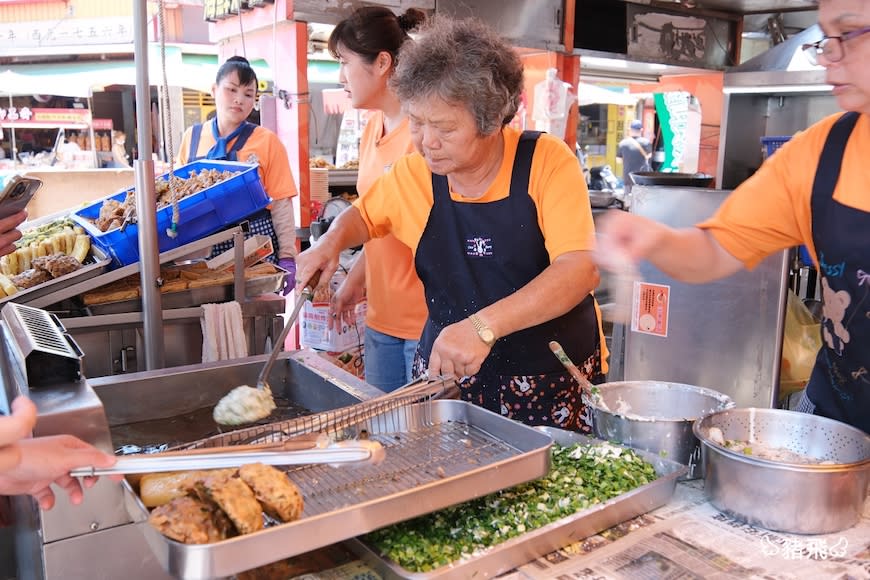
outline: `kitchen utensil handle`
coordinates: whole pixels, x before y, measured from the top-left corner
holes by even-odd
[[[593,389],[593,386],[580,370],[566,354],[560,344],[556,341],[550,341],[549,346],[551,350],[576,381],[577,380],[581,387],[590,391]]]
[[[267,443],[208,447],[202,447],[185,450],[161,452],[147,455],[159,457],[205,455],[218,453],[252,451],[299,451],[317,448],[324,439],[328,439],[324,435],[317,433],[297,436],[287,440]]]
[[[291,328],[296,321],[306,301],[311,299],[314,294],[314,290],[319,282],[321,271],[317,270],[305,285],[296,301],[294,308],[290,315],[287,319],[280,335],[272,345],[270,355],[260,373],[257,382],[257,389],[264,389],[267,385],[266,377],[268,377],[286,338]]]
[[[369,447],[358,445],[288,452],[282,451],[236,452],[205,454],[162,456],[158,454],[119,458],[114,466],[107,468],[84,467],[71,470],[70,476],[77,477],[179,471],[232,468],[251,463],[260,463],[277,466],[315,464],[336,464],[352,462],[366,461],[372,458],[373,452]]]

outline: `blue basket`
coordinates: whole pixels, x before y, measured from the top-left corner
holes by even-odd
[[[222,161],[203,160],[190,163],[174,170],[173,174],[179,177],[187,178],[191,172],[199,172],[204,169],[238,171],[237,175],[178,201],[179,219],[176,238],[170,238],[165,231],[171,227],[172,217],[172,206],[166,206],[157,211],[158,248],[161,253],[195,241],[226,228],[265,208],[271,201],[261,183],[256,165]],[[138,225],[132,224],[121,231],[119,227],[102,233],[94,223],[105,200],[112,199],[123,202],[131,188],[99,200],[72,214],[72,219],[82,226],[92,238],[93,243],[113,259],[113,267],[125,266],[139,261],[138,236]]]
[[[769,157],[783,145],[791,139],[791,136],[770,136],[768,137],[762,137],[761,141],[765,151],[765,158]]]

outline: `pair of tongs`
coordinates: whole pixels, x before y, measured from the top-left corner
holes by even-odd
[[[253,463],[281,466],[313,464],[328,464],[333,465],[362,462],[379,463],[384,459],[385,451],[379,442],[368,440],[352,440],[339,442],[323,447],[314,446],[309,442],[304,443],[305,448],[301,449],[298,441],[291,440],[272,444],[203,448],[193,450],[169,452],[119,458],[113,467],[99,468],[91,466],[73,469],[69,475],[77,477],[213,469],[231,468]]]

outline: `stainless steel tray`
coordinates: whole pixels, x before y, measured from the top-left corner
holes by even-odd
[[[193,307],[208,303],[217,303],[235,300],[233,283],[225,284],[189,289],[161,294],[162,308],[166,310]],[[264,294],[277,292],[282,288],[287,272],[276,266],[279,271],[274,274],[247,279],[245,283],[245,297],[252,297]],[[90,305],[87,310],[94,316],[138,312],[142,310],[141,298]]]
[[[288,474],[301,489],[305,503],[303,518],[295,522],[269,527],[259,532],[205,545],[186,545],[167,539],[147,523],[148,510],[125,482],[125,502],[129,515],[140,528],[161,565],[174,577],[191,579],[222,577],[339,542],[386,526],[543,476],[549,469],[552,440],[549,435],[462,401],[440,400],[412,405],[377,416],[358,425],[357,433],[363,430],[386,447],[386,458],[381,465],[353,467],[308,466],[289,470]]]
[[[92,246],[91,251],[82,268],[25,290],[21,290],[15,294],[0,299],[0,304],[10,301],[22,304],[27,304],[32,301],[70,286],[93,278],[106,272],[111,261],[98,247]]]
[[[349,540],[345,545],[386,579],[460,579],[494,577],[553,551],[659,507],[668,502],[672,496],[678,479],[687,472],[688,467],[641,450],[634,450],[655,467],[658,479],[632,491],[492,547],[473,557],[424,573],[411,572],[382,557],[359,539]],[[557,443],[564,445],[579,443],[603,443],[603,441],[572,432],[538,426],[539,431],[546,433]]]

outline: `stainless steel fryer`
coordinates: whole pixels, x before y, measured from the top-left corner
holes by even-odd
[[[209,439],[208,444],[227,445],[260,434],[262,441],[275,440],[303,430],[307,421],[311,430],[322,424],[339,425],[336,434],[341,437],[369,436],[387,448],[384,463],[357,467],[306,466],[289,470],[288,475],[300,488],[306,504],[303,517],[295,522],[269,527],[259,532],[206,545],[186,545],[167,539],[147,523],[148,511],[130,487],[125,487],[126,506],[132,518],[137,522],[161,565],[173,576],[185,579],[221,577],[332,544],[401,521],[542,476],[549,470],[551,438],[547,434],[464,402],[449,399],[410,404],[391,402],[374,414],[361,412],[359,422],[332,423],[328,413],[255,428]],[[364,412],[374,402],[359,405]]]
[[[8,410],[8,403],[19,394],[26,394],[36,403],[39,413],[35,436],[70,433],[110,453],[115,447],[113,434],[131,424],[170,418],[211,407],[237,384],[254,384],[266,357],[261,355],[233,361],[182,367],[87,380],[77,372],[64,375],[63,379],[46,385],[28,384],[24,357],[27,343],[16,337],[8,323],[0,318],[0,409]],[[14,524],[0,529],[0,540],[15,556],[0,559],[0,576],[31,579],[80,578],[115,580],[160,580],[172,578],[159,563],[126,510],[123,485],[102,477],[96,486],[86,491],[83,504],[73,507],[62,493],[53,509],[44,513],[27,495],[12,498]],[[276,394],[313,413],[346,406],[384,394],[312,352],[282,353],[268,378]],[[45,318],[57,326],[53,329],[37,320],[40,331],[51,334],[57,342],[70,339],[54,317]]]

